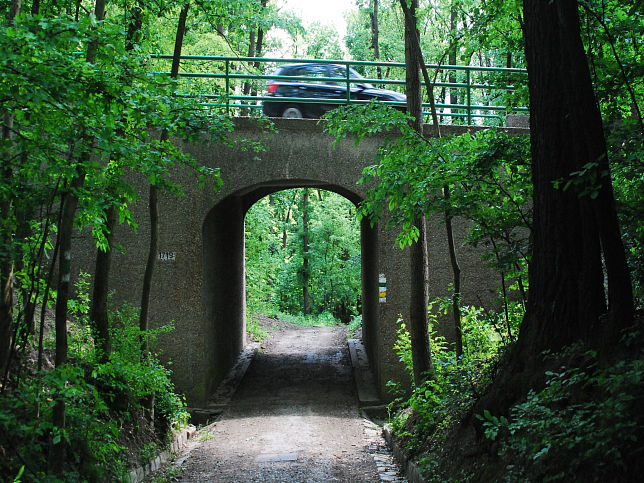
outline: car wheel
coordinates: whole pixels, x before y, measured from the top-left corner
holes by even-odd
[[[285,108],[283,112],[282,113],[282,117],[285,118],[290,118],[299,119],[303,118],[303,115],[301,110],[297,107],[293,106],[288,106],[290,107]]]

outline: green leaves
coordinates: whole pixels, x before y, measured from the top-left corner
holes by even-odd
[[[257,202],[249,211],[246,217],[247,288],[249,311],[273,315],[279,311],[294,314],[302,312],[303,257],[302,206],[301,207],[302,189],[294,189],[275,193]],[[349,323],[351,316],[357,314],[361,290],[360,281],[360,255],[359,226],[354,205],[336,193],[310,189],[308,204],[308,265],[311,312],[318,318],[329,318]]]
[[[580,479],[620,479],[619,475],[629,474],[642,436],[642,417],[639,408],[644,397],[642,386],[644,367],[641,359],[622,360],[604,368],[598,368],[591,353],[584,353],[587,362],[582,368],[563,366],[553,371],[546,371],[547,380],[544,390],[530,391],[525,401],[512,407],[509,418],[493,416],[488,410],[476,417],[483,422],[487,438],[500,441],[500,452],[513,462],[512,475],[532,480],[555,480],[574,473]],[[571,361],[570,353],[576,350],[571,349],[555,357],[559,360]]]
[[[423,139],[408,126],[406,115],[372,103],[372,105],[338,109],[329,114],[327,130],[339,141],[353,135],[357,144],[365,137],[383,136],[383,143],[378,152],[378,164],[365,168],[359,183],[369,186],[368,197],[360,206],[360,214],[369,218],[373,224],[381,218],[384,209],[389,211],[389,225],[400,230],[396,243],[402,248],[414,242],[419,237],[413,221],[421,215],[439,214],[443,217],[446,212],[473,222],[467,240],[470,244],[488,249],[486,260],[500,272],[522,272],[529,259],[529,231],[532,221],[530,200],[532,193],[528,137],[513,137],[493,129],[476,133],[438,139]],[[449,185],[451,194],[448,201],[441,195],[444,185]]]

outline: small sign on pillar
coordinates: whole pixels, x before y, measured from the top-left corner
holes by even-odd
[[[176,259],[176,252],[164,251],[158,253],[158,260],[164,262],[174,262]]]
[[[382,303],[386,303],[386,297],[387,293],[386,284],[386,279],[385,275],[381,273],[380,275],[379,273],[379,302]]]

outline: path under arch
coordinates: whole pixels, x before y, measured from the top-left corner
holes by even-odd
[[[358,409],[347,346],[345,329],[341,327],[298,327],[280,321],[255,356],[235,395],[217,421],[203,429],[187,456],[179,459],[180,471],[177,481],[192,482],[313,482],[348,481],[361,482],[400,481],[377,427],[361,416]]]

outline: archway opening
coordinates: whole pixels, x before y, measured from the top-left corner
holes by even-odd
[[[358,219],[356,205],[337,193],[323,189],[305,187],[277,191],[259,200],[247,211],[245,219],[245,239],[247,330],[250,334],[261,335],[261,328],[256,325],[264,317],[276,317],[300,325],[344,325],[355,331],[361,326],[362,308],[360,223]]]
[[[311,181],[287,182],[253,186],[225,198],[210,211],[203,224],[203,315],[210,328],[207,337],[210,392],[214,390],[230,368],[246,343],[247,315],[269,311],[305,316],[312,317],[333,318],[342,323],[356,323],[356,317],[361,318],[363,343],[372,362],[378,359],[376,339],[378,320],[377,230],[367,220],[357,221],[356,206],[360,200],[359,196],[341,188]],[[274,226],[264,219],[275,206],[270,205],[280,203],[288,212],[289,197],[302,207],[305,192],[309,203],[309,234],[308,249],[303,249],[302,212],[295,216],[292,206],[290,217],[282,212],[282,220],[287,223],[286,247],[282,248],[284,241],[283,226]],[[269,260],[259,261],[270,265],[258,270],[254,260],[248,268],[246,251],[256,252]],[[355,245],[344,246],[343,234],[337,230],[347,223],[351,225],[348,236]],[[308,257],[308,269],[303,267],[304,254],[315,251],[327,255],[327,260]],[[288,245],[288,237],[300,243],[297,249]],[[294,293],[275,288],[288,286],[297,287]],[[335,252],[333,261],[329,259],[331,250]],[[305,285],[308,290],[308,303],[305,294]],[[264,226],[257,232],[257,224]],[[308,282],[303,279],[308,272]],[[252,239],[245,239],[248,232]]]

